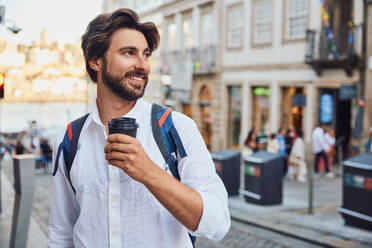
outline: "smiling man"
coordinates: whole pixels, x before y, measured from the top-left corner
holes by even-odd
[[[147,84],[150,71],[149,57],[158,46],[160,38],[156,26],[152,23],[140,23],[135,12],[128,9],[120,9],[112,13],[99,15],[91,22],[82,38],[82,47],[86,63],[86,68],[91,78],[97,85],[97,99],[93,111],[87,117],[82,127],[75,157],[69,171],[65,165],[64,156],[57,156],[58,145],[63,141],[63,135],[56,141],[54,158],[55,168],[53,204],[51,213],[48,248],[85,247],[126,247],[193,248],[193,236],[201,236],[216,241],[221,240],[229,230],[230,218],[227,203],[227,194],[222,182],[216,173],[212,159],[194,122],[183,114],[176,112],[172,112],[173,123],[183,144],[186,156],[177,153],[179,181],[173,176],[155,140],[151,124],[151,113],[152,105],[141,99]],[[108,121],[118,117],[134,117],[139,125],[136,138],[122,134],[108,134]]]

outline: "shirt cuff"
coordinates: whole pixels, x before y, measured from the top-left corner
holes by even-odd
[[[228,207],[223,205],[223,204],[220,198],[212,193],[204,192],[198,192],[201,196],[203,204],[203,210],[202,214],[197,230],[194,231],[188,230],[189,233],[194,236],[201,236],[214,241],[221,241],[228,231],[230,227],[230,215],[228,209]],[[227,203],[227,199],[225,202]],[[225,197],[227,198],[227,195]]]

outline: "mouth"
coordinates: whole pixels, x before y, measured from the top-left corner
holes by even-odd
[[[137,76],[131,76],[127,77],[130,81],[132,84],[137,85],[143,85],[144,81],[145,83],[145,78]]]

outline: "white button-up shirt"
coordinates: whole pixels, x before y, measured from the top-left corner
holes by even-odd
[[[327,151],[328,146],[327,146],[325,138],[324,130],[320,127],[316,127],[318,128],[315,128],[312,134],[312,138],[313,152],[316,154],[322,151]]]
[[[60,156],[58,171],[54,179],[54,191],[50,222],[48,248],[84,247],[153,248],[191,248],[192,246],[188,233],[217,241],[222,239],[230,227],[230,217],[228,209],[226,189],[215,171],[214,164],[194,121],[181,113],[173,112],[172,119],[186,150],[187,156],[179,161],[178,168],[182,183],[200,193],[203,204],[202,216],[197,230],[193,232],[182,225],[151,193],[144,185],[134,180],[119,168],[109,165],[104,153],[104,147],[107,143],[107,137],[104,126],[99,117],[97,106],[88,117],[82,129],[77,152],[70,173],[71,181],[77,193],[74,193],[66,176],[63,156]],[[126,117],[135,118],[138,124],[137,137],[146,152],[155,164],[167,171],[171,175],[153,136],[151,126],[151,104],[140,99]],[[62,133],[54,147],[55,152],[63,138]]]

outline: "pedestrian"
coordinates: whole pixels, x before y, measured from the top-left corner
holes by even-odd
[[[154,23],[139,23],[137,13],[129,9],[120,9],[112,13],[102,14],[91,21],[82,39],[82,48],[89,76],[97,85],[97,97],[92,111],[85,121],[80,134],[77,152],[68,178],[64,165],[63,156],[59,156],[57,171],[54,178],[54,192],[51,212],[48,247],[130,247],[189,248],[193,246],[189,235],[200,236],[216,241],[221,240],[228,231],[230,224],[226,189],[215,171],[214,164],[196,124],[189,117],[177,112],[172,112],[173,123],[179,134],[187,155],[178,161],[180,182],[173,177],[158,147],[151,129],[151,104],[141,99],[144,93],[150,70],[149,58],[159,43],[159,33]],[[108,120],[122,116],[134,118],[139,125],[136,138],[122,134],[108,134]],[[55,144],[55,150],[64,138],[62,134]]]
[[[276,134],[275,133],[271,133],[269,138],[267,150],[268,152],[273,153],[275,154],[279,152],[279,143],[276,137]]]
[[[15,155],[19,155],[27,153],[27,151],[26,147],[25,147],[20,139],[17,139],[15,143],[15,145],[13,149],[13,154]]]
[[[305,144],[303,138],[303,133],[301,130],[297,130],[296,138],[293,145],[289,158],[290,163],[293,167],[293,178],[298,181],[301,182],[305,182],[306,180],[306,175],[307,171],[305,159]]]
[[[372,153],[372,125],[369,130],[369,137],[367,141],[364,146],[366,154],[367,153]]]
[[[328,159],[328,163],[330,171],[333,163],[333,159],[335,154],[335,147],[334,149],[335,143],[335,135],[334,130],[332,127],[328,127],[326,130],[325,135],[326,148],[326,152]],[[326,176],[330,177],[334,177],[334,173],[331,172]]]
[[[40,141],[40,151],[43,167],[43,171],[50,171],[50,167],[52,162],[52,150],[48,140],[43,138],[41,138]]]
[[[286,131],[283,127],[279,128],[278,133],[276,137],[279,144],[279,148],[278,153],[282,156],[284,160],[284,165],[283,172],[284,176],[287,172],[288,170],[288,164],[286,148],[285,141],[285,137]]]
[[[285,138],[286,153],[288,156],[291,152],[292,147],[294,144],[296,133],[295,128],[292,126],[290,126],[286,131],[285,135],[284,139]]]
[[[245,152],[242,153],[248,155],[258,151],[259,149],[258,145],[259,141],[258,136],[258,132],[255,126],[253,126],[250,130],[244,143],[244,146]]]
[[[319,170],[318,166],[319,164],[319,159],[321,158],[324,160],[326,173],[329,173],[328,157],[326,153],[329,147],[328,146],[326,142],[325,135],[326,127],[327,127],[325,123],[321,123],[320,126],[317,127],[313,130],[312,135],[312,139],[313,151],[315,155],[314,164],[314,170],[315,174],[317,174]]]

